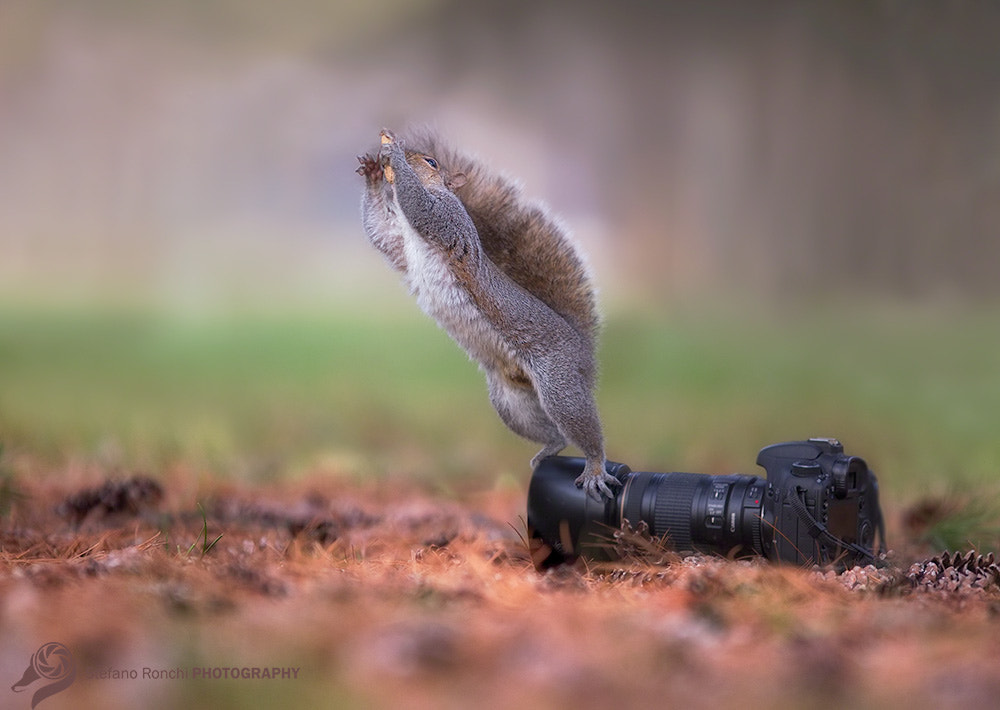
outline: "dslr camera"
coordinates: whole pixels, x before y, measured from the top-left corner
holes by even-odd
[[[552,456],[541,461],[533,473],[528,492],[527,515],[534,563],[539,570],[583,557],[598,560],[615,559],[615,532],[623,529],[642,530],[675,551],[713,553],[731,557],[764,556],[772,560],[804,566],[830,565],[841,569],[874,562],[886,543],[876,477],[861,457],[845,455],[842,443],[829,437],[773,444],[760,450],[756,463],[766,471],[766,479],[752,475],[711,475],[671,472],[634,472],[625,464],[608,462],[606,469],[622,483],[614,499],[597,501],[574,484],[585,464],[582,458]]]

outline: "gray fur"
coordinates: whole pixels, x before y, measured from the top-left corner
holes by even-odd
[[[619,482],[606,473],[602,430],[594,396],[596,373],[593,332],[597,322],[585,323],[557,312],[496,265],[483,246],[472,216],[435,170],[419,162],[424,156],[408,154],[397,140],[381,147],[378,161],[364,157],[361,172],[369,180],[362,207],[364,225],[370,241],[402,275],[418,303],[483,369],[488,383],[490,399],[501,418],[515,433],[545,445],[532,461],[532,466],[571,443],[583,450],[587,465],[577,482],[592,495],[613,497],[610,486]],[[393,184],[383,179],[377,166],[389,166],[394,174]]]

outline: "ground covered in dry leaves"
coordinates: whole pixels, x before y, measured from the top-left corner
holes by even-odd
[[[39,704],[43,708],[293,707],[544,708],[668,707],[943,708],[994,707],[1000,698],[1000,575],[992,558],[932,557],[901,539],[888,567],[835,573],[705,557],[632,560],[602,568],[580,565],[537,573],[524,543],[523,492],[513,490],[445,495],[401,483],[364,483],[328,476],[271,486],[204,482],[179,474],[168,481],[84,474],[7,482],[0,536],[0,708],[30,708],[30,693],[10,692],[44,642],[63,643],[76,664],[73,684]]]

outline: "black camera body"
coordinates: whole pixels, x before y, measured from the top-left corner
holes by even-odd
[[[884,529],[876,477],[861,457],[845,455],[843,447],[837,439],[817,438],[771,445],[761,449],[756,460],[768,476],[633,472],[625,464],[609,462],[606,469],[623,483],[614,499],[597,501],[573,483],[583,469],[583,458],[550,456],[537,465],[529,486],[527,514],[535,566],[543,568],[585,557],[593,559],[614,559],[613,533],[627,525],[636,530],[643,522],[651,535],[678,552],[704,552],[736,557],[756,555],[803,566],[828,565],[844,568],[873,562],[884,544]]]

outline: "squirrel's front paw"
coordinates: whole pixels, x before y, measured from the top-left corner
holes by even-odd
[[[381,145],[379,151],[379,159],[386,182],[390,183],[394,183],[395,179],[395,170],[392,165],[394,158],[399,166],[400,162],[405,162],[405,154],[401,142],[397,141],[392,133],[384,129],[380,134],[381,140]]]
[[[404,155],[402,142],[396,139],[395,135],[387,129],[383,129],[380,133],[380,142],[379,157],[382,161],[383,165],[387,165],[391,157],[396,154]]]
[[[575,484],[579,487],[583,489],[588,496],[600,502],[614,499],[616,494],[613,489],[621,486],[621,481],[612,475],[605,472],[598,472],[596,474],[585,472],[575,479]]]
[[[379,159],[369,153],[362,156],[358,156],[358,160],[360,164],[356,171],[357,173],[365,178],[368,185],[377,185],[383,178],[383,167]]]

